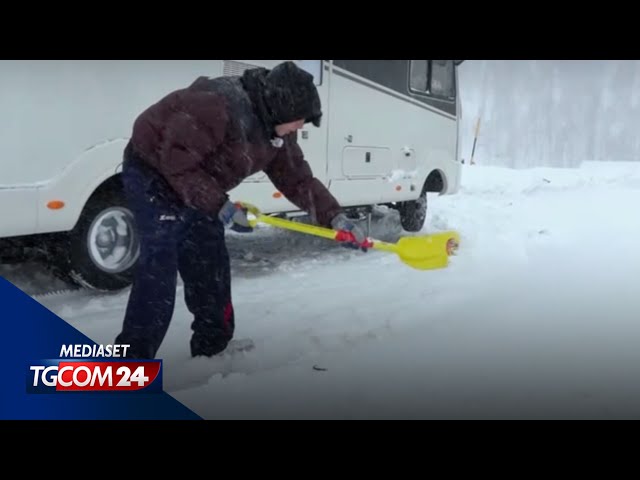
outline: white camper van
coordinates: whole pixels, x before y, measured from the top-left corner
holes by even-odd
[[[239,75],[246,69],[262,66],[270,68],[284,60],[122,61],[2,61],[0,139],[0,262],[24,259],[24,253],[44,253],[57,273],[85,287],[109,291],[124,288],[130,283],[139,248],[131,216],[123,196],[119,173],[124,149],[136,115],[168,93],[189,84],[198,76]],[[461,167],[458,152],[458,129],[461,112],[456,67],[462,61],[450,60],[296,60],[299,65],[314,75],[322,100],[324,117],[321,128],[307,127],[299,133],[299,141],[314,173],[344,206],[359,210],[382,204],[397,208],[405,231],[418,231],[423,227],[426,211],[426,192],[454,193],[459,189]],[[295,214],[297,208],[283,197],[264,174],[255,174],[230,193],[232,199],[254,203],[267,213]]]

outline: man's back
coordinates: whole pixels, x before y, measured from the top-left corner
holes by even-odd
[[[246,72],[240,77],[198,78],[188,87],[171,93],[142,113],[135,122],[132,143],[134,152],[161,173],[185,204],[215,214],[228,198],[227,193],[253,174],[263,170],[277,189],[301,209],[307,210],[325,226],[339,208],[337,201],[319,181],[315,179],[294,134],[285,135],[280,143],[271,141],[276,135],[277,118],[285,118],[289,115],[318,122],[321,113],[313,95],[303,99],[300,105],[291,104],[291,99],[284,98],[281,104],[273,104],[274,99],[282,98],[282,91],[276,90],[267,107],[266,69],[255,69]],[[300,101],[300,95],[292,95],[293,101]]]
[[[270,144],[270,134],[264,118],[255,105],[261,101],[259,87],[247,87],[245,81],[249,74],[240,77],[197,78],[189,87],[172,92],[144,111],[135,121],[131,142],[135,154],[162,174],[185,202],[212,212],[219,208],[225,194],[251,175],[266,168],[280,151]]]

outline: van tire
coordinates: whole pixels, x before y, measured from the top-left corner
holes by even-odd
[[[139,253],[139,244],[133,224],[133,216],[127,205],[122,190],[117,188],[97,191],[87,203],[74,229],[56,242],[55,255],[55,273],[61,278],[88,289],[107,292],[122,290],[130,285],[133,278],[133,272]],[[111,264],[102,257],[103,252],[112,253],[116,251],[116,255],[111,256],[117,260]]]
[[[425,224],[427,212],[427,193],[425,188],[419,198],[414,201],[401,202],[397,207],[400,215],[400,221],[404,230],[410,232],[417,232],[421,231]]]

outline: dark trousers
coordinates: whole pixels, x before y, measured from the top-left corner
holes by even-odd
[[[185,302],[193,316],[190,354],[212,356],[224,350],[234,333],[234,314],[231,296],[230,264],[225,242],[224,227],[219,220],[187,207],[178,201],[166,182],[154,171],[136,161],[125,160],[122,176],[130,207],[134,215],[141,248],[121,332],[116,339],[116,344],[130,344],[128,358],[154,358],[164,339],[174,312],[178,271],[183,281]]]

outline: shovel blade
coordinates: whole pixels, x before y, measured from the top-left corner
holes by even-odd
[[[449,262],[449,256],[455,254],[459,244],[459,235],[455,232],[450,231],[448,232],[441,232],[424,236],[419,236],[403,237],[397,242],[395,250],[402,262],[416,269],[421,270],[439,269],[447,266]]]

